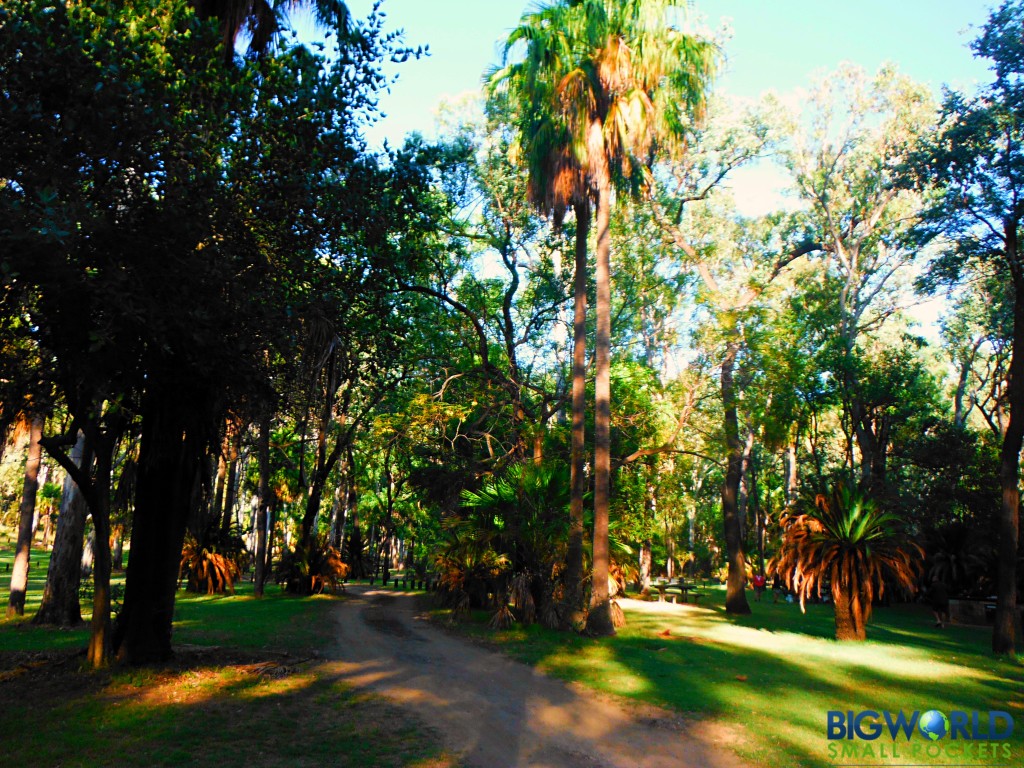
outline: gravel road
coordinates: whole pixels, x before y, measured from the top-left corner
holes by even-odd
[[[334,614],[338,639],[330,654],[343,680],[413,710],[422,721],[440,734],[446,748],[474,768],[510,768],[522,766],[553,768],[743,768],[744,764],[723,744],[731,735],[718,728],[655,708],[623,703],[547,676],[537,670],[430,625],[419,605],[423,598],[373,587],[349,586],[349,599],[338,604]]]

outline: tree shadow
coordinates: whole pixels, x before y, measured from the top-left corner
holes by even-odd
[[[727,722],[737,727],[732,746],[740,755],[759,764],[823,766],[831,764],[826,733],[826,712],[833,710],[1008,710],[1024,722],[1024,670],[1019,663],[997,660],[985,653],[985,632],[957,627],[953,633],[920,625],[927,617],[925,610],[879,609],[869,630],[869,643],[840,643],[832,639],[833,624],[826,606],[815,606],[804,622],[780,606],[739,617],[725,614],[720,605],[712,605],[673,613],[630,615],[630,625],[615,638],[601,641],[601,653],[556,638],[534,661],[562,678],[586,680],[597,687],[706,719],[707,724]],[[607,679],[594,681],[586,669],[597,657],[606,668],[627,670],[633,680],[627,688],[612,673]],[[1016,759],[1024,757],[1024,728],[1018,726],[1011,741]]]
[[[263,768],[342,766],[453,766],[457,763],[441,749],[439,738],[404,712],[373,697],[353,691],[324,660],[281,659],[278,655],[223,651],[217,652],[186,650],[170,666],[103,673],[68,671],[63,675],[67,695],[35,699],[31,708],[5,708],[4,759],[26,766],[172,766],[210,764],[228,768],[259,765]],[[39,675],[30,675],[22,682],[31,690]],[[40,727],[40,723],[60,723],[60,728]]]

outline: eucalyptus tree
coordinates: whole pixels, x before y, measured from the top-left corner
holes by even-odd
[[[25,467],[22,498],[19,508],[19,521],[14,562],[11,573],[7,617],[24,615],[33,530],[33,521],[36,505],[42,449],[40,442],[44,418],[42,414],[33,414],[28,419],[28,449]]]
[[[469,367],[454,368],[450,357],[434,361],[446,374],[440,379],[450,392],[465,391],[481,404],[481,416],[498,416],[504,424],[494,463],[497,470],[506,462],[523,462],[532,448],[534,462],[542,461],[545,426],[565,402],[556,370],[559,334],[556,329],[567,302],[562,264],[564,241],[540,220],[525,199],[526,171],[514,159],[512,136],[501,105],[493,98],[483,120],[459,119],[443,143],[419,149],[431,161],[434,177],[436,232],[430,264],[418,283],[404,285],[403,290],[436,300],[456,343],[466,351]]]
[[[6,302],[20,302],[17,316],[25,316],[52,386],[72,417],[66,435],[43,436],[42,444],[76,481],[86,498],[98,535],[90,663],[103,664],[109,655],[109,566],[107,533],[111,453],[124,423],[123,406],[139,393],[141,380],[139,333],[150,288],[133,284],[134,269],[150,251],[143,245],[158,222],[153,215],[153,190],[163,179],[156,159],[167,138],[167,112],[153,107],[153,99],[167,83],[157,62],[167,50],[160,32],[150,27],[127,29],[126,19],[139,10],[100,4],[87,7],[28,0],[0,8],[0,54],[4,93],[10,95],[0,105],[0,122],[8,147],[0,164],[0,200],[5,222],[2,252]],[[95,463],[80,470],[65,451],[75,443],[80,428]],[[172,13],[167,19],[167,31],[178,44],[188,23]],[[121,58],[126,50],[138,55]]]
[[[961,287],[953,308],[942,320],[942,334],[943,346],[957,376],[953,397],[955,426],[962,428],[967,427],[972,414],[977,413],[996,437],[1000,439],[1005,435],[1009,415],[1007,398],[1008,370],[1012,346],[1012,299],[1007,285],[999,281],[997,275],[983,275]]]
[[[39,609],[32,622],[39,624],[52,624],[64,627],[76,626],[82,622],[81,606],[79,593],[84,533],[88,510],[83,495],[71,475],[67,474],[65,478],[53,546],[45,585]],[[69,459],[79,467],[92,465],[92,456],[85,454],[85,433],[79,433],[75,445],[68,453]]]
[[[598,635],[614,633],[608,590],[608,516],[610,489],[610,351],[611,347],[610,224],[614,187],[637,193],[650,178],[646,171],[655,151],[681,152],[693,123],[703,115],[707,89],[718,51],[712,43],[675,25],[685,4],[676,0],[558,0],[525,14],[505,42],[505,62],[523,42],[523,58],[489,75],[493,87],[507,89],[523,154],[530,172],[530,198],[543,213],[553,215],[557,222],[571,206],[577,217],[577,269],[573,380],[574,485],[567,580],[569,584],[580,570],[585,320],[585,238],[592,208],[596,215],[596,282],[594,524],[592,594],[587,630]]]
[[[1024,256],[1021,252],[1020,241],[1024,210],[1019,202],[1024,194],[1024,124],[1021,119],[1024,98],[1021,29],[1024,24],[1024,3],[1008,0],[995,9],[972,46],[975,55],[990,60],[994,79],[973,98],[957,92],[947,93],[943,104],[940,129],[915,160],[920,184],[936,188],[938,196],[927,215],[926,230],[945,239],[946,248],[930,266],[928,283],[936,285],[974,278],[999,281],[1012,298],[1012,327],[1005,397],[1008,412],[1000,453],[1001,510],[997,522],[998,557],[997,603],[992,649],[999,654],[1014,654],[1020,633],[1017,615],[1017,565],[1019,534],[1019,463],[1024,434],[1024,353],[1019,346],[1024,338]]]
[[[741,485],[753,445],[753,429],[748,429],[745,440],[740,430],[739,393],[743,388],[736,375],[745,374],[753,351],[749,332],[764,325],[765,292],[797,258],[822,250],[799,216],[777,213],[754,219],[737,215],[726,187],[736,170],[768,155],[777,145],[771,130],[771,103],[749,108],[716,100],[708,127],[696,134],[692,150],[683,158],[665,164],[659,176],[660,188],[653,210],[661,241],[671,254],[676,268],[696,280],[695,301],[707,321],[700,337],[709,350],[704,351],[719,370],[725,464],[721,501],[728,566],[727,611],[748,614],[749,610],[744,591],[745,571]]]
[[[728,564],[726,610],[735,613],[749,613],[744,588],[746,569],[742,541],[744,527],[739,503],[741,484],[745,467],[749,462],[753,431],[748,429],[750,439],[743,440],[739,415],[739,394],[744,388],[736,379],[750,364],[752,330],[764,324],[765,293],[790,264],[800,257],[822,249],[820,243],[810,240],[797,217],[779,214],[755,220],[741,218],[713,204],[696,210],[690,220],[667,229],[673,241],[690,259],[703,280],[697,300],[706,307],[710,315],[720,377],[726,469],[721,492],[722,513]]]
[[[885,66],[872,78],[858,68],[846,66],[820,81],[805,104],[788,122],[782,158],[808,211],[809,226],[827,254],[821,274],[822,293],[834,315],[835,340],[831,348],[833,373],[841,383],[850,469],[854,471],[854,440],[860,456],[860,485],[866,489],[882,490],[885,480],[880,454],[886,450],[859,396],[858,344],[909,303],[906,290],[917,251],[912,229],[922,208],[921,196],[901,184],[900,168],[909,160],[917,142],[934,124],[933,107],[926,88]]]

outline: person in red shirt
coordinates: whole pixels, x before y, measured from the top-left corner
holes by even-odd
[[[755,597],[756,601],[760,602],[766,585],[766,578],[764,574],[760,573],[754,575],[753,580],[753,585],[755,592]]]

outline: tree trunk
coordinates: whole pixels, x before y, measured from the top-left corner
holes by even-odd
[[[1014,269],[1013,339],[1007,387],[1007,398],[1009,405],[1009,418],[1000,453],[1000,478],[1002,494],[1002,503],[996,523],[998,573],[996,586],[997,602],[992,641],[993,653],[1014,655],[1018,631],[1017,586],[1017,562],[1019,534],[1019,472],[1020,454],[1024,437],[1024,323],[1024,275],[1018,265]],[[1007,228],[1007,255],[1011,265],[1017,265],[1017,248],[1016,229]]]
[[[739,347],[737,339],[728,342],[721,374],[722,395],[725,414],[725,433],[728,456],[726,473],[721,495],[728,566],[726,611],[730,613],[747,614],[751,612],[745,593],[745,561],[742,546],[741,523],[738,508],[738,492],[742,470],[744,447],[739,438],[738,416],[733,374]]]
[[[23,492],[19,512],[19,529],[10,584],[10,591],[7,617],[24,615],[32,536],[32,530],[38,486],[38,478],[41,459],[42,447],[39,442],[42,436],[43,419],[42,415],[33,415],[30,420],[28,450],[24,473]]]
[[[33,619],[34,624],[68,627],[76,626],[82,623],[79,593],[81,577],[81,562],[85,524],[88,511],[86,501],[81,491],[69,474],[64,481],[60,510],[46,584],[40,608]],[[85,472],[91,475],[91,450],[86,453],[84,432],[79,432],[77,440],[70,453],[71,460]]]
[[[112,571],[124,571],[123,558],[124,530],[123,526],[112,526]]]
[[[748,500],[748,504],[753,511],[755,523],[755,541],[758,557],[758,573],[763,577],[765,573],[764,540],[764,516],[761,509],[759,492],[757,483],[758,479],[757,456],[752,450],[748,469],[749,473],[749,486],[750,494]],[[766,495],[766,504],[770,504],[770,490]]]
[[[234,512],[237,494],[237,484],[240,440],[244,426],[233,419],[227,421],[225,446],[227,457],[227,468],[223,504],[221,515],[221,531],[225,536],[229,534],[234,520]]]
[[[174,605],[182,548],[188,520],[193,507],[196,482],[206,455],[199,398],[186,387],[158,387],[154,385],[144,397],[136,498],[124,601],[114,633],[114,648],[119,660],[134,665],[166,660],[172,655],[171,640]],[[98,571],[101,551],[107,549],[109,531],[96,521]]]
[[[351,531],[347,545],[348,549],[348,563],[352,569],[351,576],[355,579],[362,579],[366,575],[364,566],[364,562],[362,552],[363,548],[362,543],[361,532],[356,511],[353,509]]]
[[[866,639],[866,632],[862,608],[859,603],[843,590],[833,587],[832,591],[834,608],[835,624],[835,635],[837,640],[861,641]]]
[[[752,455],[754,443],[754,432],[748,432],[743,449],[737,507],[739,516],[741,540],[747,543],[749,527],[749,517],[748,513],[750,492],[750,476]]]
[[[299,545],[305,552],[309,552],[313,543],[313,536],[322,501],[324,489],[330,473],[341,455],[343,448],[342,444],[344,437],[339,435],[335,444],[330,453],[326,452],[325,446],[319,450],[317,462],[307,501],[306,508],[301,524]]]
[[[95,531],[93,581],[93,613],[90,625],[91,630],[87,653],[88,665],[95,669],[107,666],[113,652],[113,639],[111,635],[111,596],[110,587],[111,565],[110,534],[110,494],[112,482],[112,462],[115,439],[101,440],[96,448],[95,467],[91,512]],[[180,541],[171,567],[170,598],[172,616],[175,585],[180,561],[181,545]],[[181,523],[183,539],[187,508]],[[168,639],[170,631],[170,617],[167,625]],[[124,659],[131,660],[132,656],[126,653]],[[130,651],[132,647],[130,643],[125,650]]]
[[[646,538],[642,544],[639,559],[639,563],[640,581],[639,585],[641,595],[646,595],[650,593],[651,577],[652,555],[652,539]]]
[[[587,622],[587,632],[592,635],[606,636],[615,634],[610,601],[608,580],[610,567],[609,535],[610,477],[611,463],[610,450],[610,349],[611,327],[610,270],[610,228],[611,184],[605,179],[600,186],[597,205],[596,281],[597,289],[596,312],[595,375],[594,517],[593,568],[591,599]]]
[[[674,527],[671,520],[666,517],[665,522],[666,567],[665,571],[667,579],[672,579],[674,575],[675,553],[676,547]]]
[[[798,478],[797,449],[799,437],[798,433],[795,433],[787,449],[787,471],[786,494],[786,504],[787,508],[792,508],[797,503],[798,487]]]
[[[268,527],[271,512],[270,469],[270,416],[266,415],[260,420],[258,440],[258,469],[259,473],[256,524],[256,536],[257,542],[255,560],[254,593],[255,597],[262,597],[264,593],[263,587],[266,579],[265,566],[267,549]]]
[[[574,301],[574,323],[572,377],[571,474],[570,481],[571,489],[570,512],[566,567],[564,583],[565,607],[563,622],[567,629],[582,623],[584,608],[583,579],[584,501],[586,478],[584,471],[585,439],[587,271],[587,243],[590,226],[590,202],[584,201],[576,204],[574,208],[576,215]]]
[[[967,417],[970,411],[968,407],[965,407],[965,397],[973,362],[973,355],[968,359],[959,361],[960,365],[958,380],[954,396],[954,426],[959,429],[965,428],[967,421]]]
[[[277,531],[276,525],[279,518],[282,504],[281,500],[275,491],[271,489],[266,523],[266,546],[265,559],[263,563],[263,580],[260,587],[264,587],[271,577],[274,554],[275,538]],[[280,540],[281,552],[288,546],[289,531],[285,530],[281,532]]]
[[[210,515],[208,519],[208,524],[222,527],[223,523],[222,511],[224,507],[224,498],[227,481],[227,469],[228,461],[227,456],[229,436],[226,432],[217,459],[217,469]]]

